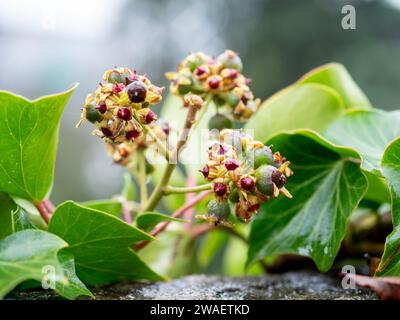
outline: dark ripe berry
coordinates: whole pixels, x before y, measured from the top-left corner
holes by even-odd
[[[133,129],[134,130],[127,131],[125,132],[125,136],[127,140],[131,140],[135,139],[140,135],[140,131]]]
[[[227,170],[231,171],[236,170],[239,166],[239,162],[235,159],[227,159],[224,163],[225,166]]]
[[[101,130],[104,136],[107,137],[112,137],[113,135],[112,131],[108,128],[106,127],[102,127]]]
[[[94,104],[89,104],[91,105],[85,106],[86,110],[86,118],[90,123],[100,122],[103,118],[96,108],[95,109]]]
[[[219,201],[214,199],[209,202],[207,206],[207,213],[215,216],[222,219],[226,219],[229,215],[230,213],[230,209],[229,204],[225,201]]]
[[[272,174],[271,179],[274,184],[279,188],[281,188],[285,185],[287,180],[285,175],[281,173],[277,170],[276,170],[272,172]]]
[[[274,165],[275,161],[271,148],[265,146],[262,148],[258,148],[254,150],[254,168],[258,168],[262,165]],[[253,150],[249,150],[250,153]]]
[[[272,180],[272,175],[277,169],[274,167],[270,165],[263,165],[258,168],[255,171],[254,175],[256,179],[256,185],[258,190],[263,194],[267,196],[269,196],[273,195],[274,189],[274,184]]]
[[[107,106],[105,102],[100,102],[98,106],[95,108],[102,114],[104,114],[107,110]]]
[[[198,171],[201,172],[203,174],[204,178],[207,178],[209,174],[209,169],[208,165],[206,165],[201,169]]]
[[[220,84],[220,79],[217,77],[213,77],[208,80],[208,84],[210,88],[215,90],[216,88],[217,90]]]
[[[254,189],[255,185],[255,180],[250,177],[244,177],[240,179],[240,184],[241,188],[247,191],[252,191]]]
[[[129,121],[132,117],[132,113],[130,109],[125,107],[120,107],[117,113],[117,117],[122,120]]]
[[[147,92],[147,88],[145,84],[140,81],[134,81],[127,86],[127,93],[129,98],[131,102],[136,103],[141,103],[145,100]]]
[[[146,124],[150,124],[152,122],[157,119],[157,116],[154,112],[150,110],[146,116],[145,119]]]
[[[227,185],[223,183],[215,183],[213,188],[215,193],[217,196],[222,197],[227,193],[228,189]]]
[[[211,130],[216,129],[220,131],[224,129],[230,129],[234,126],[233,125],[232,121],[225,116],[221,114],[216,114],[209,120],[208,127]]]
[[[207,71],[205,67],[201,66],[197,67],[195,71],[195,75],[200,77],[200,76],[204,75]]]

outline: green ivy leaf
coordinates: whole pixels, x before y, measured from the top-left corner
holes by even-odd
[[[342,98],[347,108],[370,109],[371,105],[368,99],[352,78],[345,67],[343,65],[336,63],[329,63],[314,69],[304,75],[297,83],[301,84],[310,83],[316,83],[325,85],[335,90]]]
[[[387,238],[385,248],[380,264],[377,269],[376,275],[383,276],[400,276],[400,194],[400,138],[398,138],[388,146],[383,155],[382,162],[383,174],[389,185],[392,201],[392,216],[394,229],[391,234]]]
[[[70,256],[59,256],[60,249],[67,247],[67,243],[55,235],[39,230],[26,230],[12,234],[0,242],[0,299],[4,296],[19,284],[28,280],[35,280],[41,282],[46,274],[46,268],[50,268],[54,272],[56,284],[55,289],[58,293],[69,299],[74,299],[79,296],[84,295],[92,295],[76,276],[73,270],[73,258]]]
[[[105,199],[103,200],[97,200],[82,202],[79,204],[82,205],[82,206],[97,210],[110,214],[117,217],[120,217],[122,212],[122,206],[121,201],[120,201],[116,199]]]
[[[84,207],[71,201],[68,201],[58,206],[49,223],[49,231],[57,235],[66,241],[69,245],[67,250],[73,254],[76,262],[76,271],[79,278],[85,283],[89,285],[99,285],[124,280],[137,280],[141,279],[156,280],[162,280],[163,278],[150,269],[137,255],[131,248],[132,245],[143,240],[153,240],[151,236],[140,230],[127,224],[119,219],[109,214],[96,210]]]
[[[20,96],[4,91],[0,91],[0,155],[0,190],[11,195],[32,200],[43,200],[49,192],[53,181],[54,165],[57,147],[59,122],[64,109],[77,84],[70,89],[58,94],[46,96],[32,101]]]
[[[154,227],[161,222],[167,221],[176,222],[186,222],[186,220],[172,217],[171,216],[156,212],[145,212],[138,215],[135,221],[137,227],[145,231],[149,231]]]
[[[308,128],[320,132],[324,131],[330,124],[345,112],[345,108],[342,100],[338,94],[332,89],[326,86],[318,84],[307,84],[303,85],[294,85],[280,91],[265,101],[257,112],[247,123],[244,128],[248,130],[254,130],[254,138],[261,141],[265,141],[275,134],[282,131],[303,128]]]
[[[339,145],[350,147],[354,148],[361,155],[362,161],[361,167],[365,170],[380,176],[382,172],[381,163],[383,152],[391,141],[400,135],[400,111],[387,112],[375,110],[373,111],[358,110],[354,111],[350,111],[330,126],[324,135],[330,140]]]
[[[338,147],[334,146],[317,134],[307,130],[299,130],[294,133],[284,133],[276,136],[268,141],[288,159],[292,161],[293,176],[288,179],[287,188],[293,195],[293,199],[287,199],[282,196],[272,200],[261,207],[259,215],[252,223],[250,237],[250,245],[248,255],[248,264],[258,259],[276,254],[293,253],[311,257],[322,272],[330,268],[338,251],[345,234],[348,217],[357,206],[367,189],[367,181],[358,164],[358,154],[349,148]]]

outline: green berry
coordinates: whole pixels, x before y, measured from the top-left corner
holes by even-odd
[[[265,146],[262,148],[258,148],[254,150],[250,150],[247,152],[254,152],[254,167],[255,169],[261,166],[262,165],[274,165],[275,163],[274,157],[271,148]]]
[[[224,115],[220,114],[216,114],[209,120],[208,127],[210,130],[215,129],[219,130],[226,129],[226,128],[231,129],[233,126],[233,124],[231,120],[229,119]]]
[[[126,72],[125,72],[121,74],[119,72],[115,71],[111,72],[107,80],[108,80],[109,83],[114,83],[112,84],[121,83],[126,84],[126,78],[130,77],[128,76],[130,75]]]
[[[102,116],[96,108],[95,104],[93,103],[85,107],[86,109],[86,118],[90,123],[100,122],[103,118]]]
[[[256,186],[258,190],[258,191],[267,196],[269,196],[273,195],[274,187],[272,179],[272,175],[278,170],[273,166],[269,165],[262,165],[255,171],[254,175],[256,179]]]
[[[209,202],[207,208],[207,213],[211,215],[213,215],[219,218],[225,219],[229,216],[230,212],[230,207],[227,201],[219,201],[215,199]]]

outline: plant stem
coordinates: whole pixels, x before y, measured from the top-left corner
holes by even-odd
[[[48,209],[45,204],[45,201],[36,201],[38,202],[34,202],[34,204],[38,210],[41,216],[47,225],[48,223],[49,225],[50,217],[50,213]]]
[[[147,187],[146,182],[146,160],[143,152],[139,152],[139,173],[138,177],[140,188],[140,201],[143,206],[147,201],[148,199]]]
[[[204,185],[199,185],[191,187],[180,187],[168,186],[164,188],[164,195],[174,194],[181,193],[190,193],[203,191],[211,189],[212,185],[213,184],[202,184]]]
[[[195,122],[192,127],[192,129],[187,139],[187,143],[190,140],[197,128],[202,119],[207,111],[210,101],[211,103],[212,98],[212,94],[209,94],[206,99],[204,104],[200,111],[198,116]]]
[[[156,207],[160,200],[163,195],[163,188],[167,185],[169,181],[173,171],[177,165],[178,156],[181,150],[185,145],[189,135],[191,129],[195,119],[198,108],[189,105],[188,109],[189,108],[183,129],[180,136],[174,151],[172,153],[169,153],[169,157],[161,179],[154,189],[143,211],[151,211]]]
[[[128,202],[124,199],[121,204],[122,204],[122,208],[124,219],[124,221],[128,224],[132,224],[132,219],[130,207]]]
[[[186,211],[202,200],[206,197],[212,192],[210,191],[204,191],[189,201],[182,207],[173,213],[171,216],[175,218],[182,216]],[[149,233],[154,237],[164,230],[165,230],[168,225],[169,225],[170,221],[166,221],[159,224]],[[135,246],[135,250],[139,251],[140,250],[147,246],[150,242],[151,241],[142,241]]]
[[[136,121],[141,127],[154,141],[161,150],[163,154],[168,163],[171,157],[171,154],[166,145],[166,143],[163,143],[157,136],[150,127],[146,125],[141,123],[136,113],[133,113],[133,116]]]

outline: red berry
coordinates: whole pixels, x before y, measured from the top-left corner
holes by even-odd
[[[132,114],[130,109],[125,107],[120,107],[117,113],[117,117],[122,120],[128,121],[132,118]]]
[[[220,84],[220,79],[217,77],[212,77],[212,78],[208,80],[208,84],[211,89],[218,89],[218,88]]]
[[[249,212],[254,212],[259,210],[260,206],[260,204],[258,203],[251,205],[248,209]]]
[[[125,131],[125,135],[126,139],[131,140],[135,139],[140,135],[140,131],[134,129],[126,132]]]
[[[232,79],[236,79],[238,75],[238,71],[234,69],[231,69],[230,71],[229,78]]]
[[[113,90],[116,94],[117,93],[121,92],[124,88],[125,86],[121,83],[117,83],[113,85]]]
[[[227,148],[222,145],[219,146],[218,155],[224,155],[227,150]]]
[[[243,177],[242,179],[241,177],[240,184],[241,188],[247,191],[252,191],[254,189],[255,185],[255,181],[250,177]]]
[[[127,93],[129,98],[131,102],[136,103],[141,103],[145,100],[147,93],[147,88],[145,84],[140,81],[134,81],[127,86]]]
[[[201,76],[206,73],[206,68],[202,66],[198,66],[200,67],[196,68],[195,72],[196,76]]]
[[[95,108],[102,114],[104,114],[107,110],[107,106],[105,102],[100,102],[98,106]]]
[[[224,196],[227,192],[227,185],[223,183],[215,183],[213,188],[216,195],[220,197]]]
[[[235,159],[227,159],[224,164],[225,164],[226,169],[230,171],[236,170],[239,166],[239,162]]]
[[[201,172],[203,174],[204,178],[207,178],[209,174],[209,169],[208,165],[206,165],[201,169],[198,171]]]
[[[102,127],[101,130],[104,136],[107,137],[112,137],[113,135],[112,131],[106,127]]]
[[[152,122],[157,119],[157,115],[152,111],[150,110],[147,114],[145,118],[146,125],[147,124],[148,124]]]

